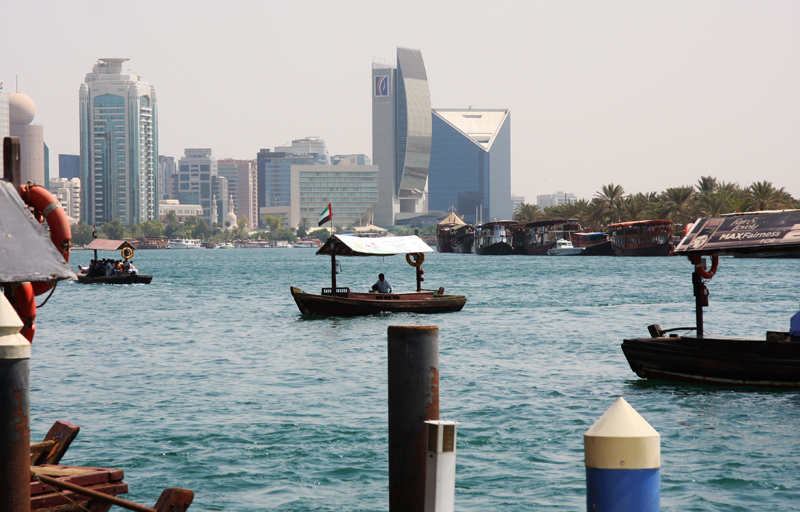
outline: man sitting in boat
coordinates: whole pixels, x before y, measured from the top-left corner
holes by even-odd
[[[384,279],[384,274],[380,273],[378,277],[378,281],[372,286],[372,290],[381,293],[392,293],[392,287],[390,283]]]

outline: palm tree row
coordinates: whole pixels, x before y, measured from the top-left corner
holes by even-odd
[[[651,219],[669,219],[680,225],[685,225],[700,217],[714,217],[725,213],[767,210],[800,208],[800,201],[795,199],[782,188],[778,189],[769,181],[754,182],[749,187],[742,187],[737,183],[718,182],[716,178],[704,175],[695,186],[682,186],[670,188],[662,192],[626,194],[622,186],[613,184],[604,185],[590,201],[584,199],[539,210],[538,206],[524,203],[517,205],[513,219],[522,222],[538,220],[577,218],[585,229],[603,230],[611,223]]]

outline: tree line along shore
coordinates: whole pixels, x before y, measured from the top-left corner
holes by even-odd
[[[627,194],[622,186],[613,184],[604,185],[591,200],[581,199],[574,202],[548,207],[541,211],[536,204],[520,203],[515,209],[513,220],[524,223],[543,220],[577,218],[584,230],[604,231],[607,226],[614,223],[653,219],[666,219],[683,226],[702,217],[717,217],[726,213],[769,210],[800,209],[800,201],[795,199],[782,188],[778,189],[769,181],[754,182],[745,188],[736,183],[722,182],[713,177],[703,176],[694,186],[688,185],[670,188],[662,192],[638,193]]]

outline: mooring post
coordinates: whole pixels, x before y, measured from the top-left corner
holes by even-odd
[[[703,338],[704,327],[703,322],[703,309],[705,300],[707,300],[706,290],[701,277],[697,271],[692,272],[693,293],[695,297],[696,315],[696,334],[697,338]]]
[[[389,512],[423,512],[425,505],[426,463],[428,433],[425,421],[439,420],[439,381],[438,326],[388,326],[389,471]]]
[[[660,505],[660,434],[621,397],[584,433],[585,460],[587,485],[587,512],[659,512]]]
[[[29,376],[30,344],[23,336],[19,334],[24,325],[4,294],[0,294],[0,500],[2,500],[2,510],[9,512],[30,512],[30,450],[29,399],[30,395]]]

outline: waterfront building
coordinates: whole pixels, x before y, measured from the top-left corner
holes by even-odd
[[[431,139],[430,94],[426,71],[420,50],[404,48],[397,48],[397,67],[373,61],[372,70],[372,111],[373,163],[379,166],[380,172],[378,205],[375,211],[375,224],[383,226],[393,225],[399,213],[411,214],[427,211],[426,199],[429,167],[431,155]]]
[[[157,184],[160,197],[159,200],[170,199],[172,178],[177,172],[177,164],[174,157],[171,156],[159,155],[158,158]]]
[[[563,204],[570,204],[576,202],[577,198],[575,194],[558,191],[554,194],[544,195],[537,195],[537,204],[542,211],[546,208]]]
[[[65,177],[51,178],[48,182],[48,190],[55,195],[64,209],[68,216],[75,220],[76,224],[81,217],[81,183],[80,179],[76,177],[69,179]]]
[[[291,200],[289,206],[264,207],[260,208],[261,218],[268,214],[282,218],[281,227],[293,229],[304,219],[308,221],[310,231],[316,228],[319,214],[331,203],[333,214],[333,225],[368,225],[378,201],[378,180],[379,168],[374,165],[292,165],[291,169]]]
[[[171,199],[176,199],[182,204],[201,205],[203,212],[201,216],[209,226],[218,222],[223,218],[228,209],[228,203],[229,197],[227,179],[218,175],[218,166],[216,158],[213,156],[211,148],[187,148],[178,163],[178,172],[172,176],[171,185]]]
[[[512,219],[511,192],[511,128],[510,109],[432,109],[433,140],[430,162],[428,207],[432,210],[448,211],[452,204],[466,223],[471,224],[492,219],[507,220]]]
[[[158,149],[158,113],[156,88],[141,80],[140,76],[132,72],[123,73],[122,68],[125,58],[102,58],[86,76],[85,83],[80,85],[81,177],[83,185],[83,221],[89,224],[101,223],[117,219],[128,225],[155,219],[157,215],[157,200],[159,193],[156,172]]]
[[[45,148],[43,132],[43,125],[31,124],[36,114],[36,108],[32,99],[23,93],[14,92],[8,96],[9,131],[10,136],[19,138],[20,148],[20,183],[31,182],[43,186],[47,186],[45,167]]]
[[[80,155],[64,154],[59,154],[59,177],[68,179],[76,178],[80,178]]]
[[[291,170],[292,165],[330,165],[330,160],[324,140],[314,137],[308,137],[304,139],[293,140],[290,146],[276,147],[273,152],[268,149],[261,149],[256,158],[257,172],[258,202],[259,213],[262,208],[277,208],[286,209],[292,205]],[[259,214],[259,226],[263,226],[263,215]]]
[[[244,160],[225,158],[217,161],[219,175],[225,177],[228,182],[228,188],[232,201],[233,212],[238,219],[247,218],[249,228],[254,228],[258,226],[257,185],[256,162],[252,160]]]
[[[170,211],[175,211],[177,222],[184,223],[188,217],[197,217],[199,218],[203,216],[203,207],[198,204],[182,204],[177,200],[159,200],[159,220],[163,222]]]

